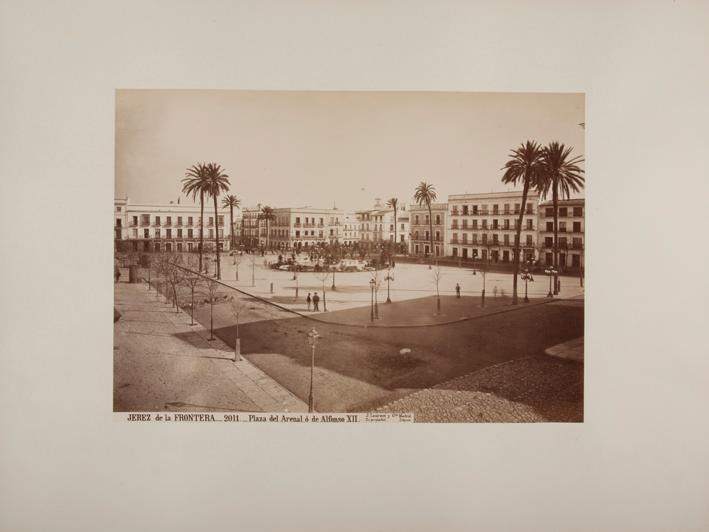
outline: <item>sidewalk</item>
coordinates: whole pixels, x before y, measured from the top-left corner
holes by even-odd
[[[132,284],[121,282],[114,285],[114,306],[122,316],[114,326],[114,411],[187,411],[306,412],[307,405],[267,375],[244,359],[234,363],[234,350],[218,339],[208,341],[209,331],[198,324],[190,327],[190,317],[182,311],[178,312],[153,290],[148,291],[145,283]]]

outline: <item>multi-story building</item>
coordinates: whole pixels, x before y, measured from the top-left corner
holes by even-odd
[[[585,220],[584,216],[585,200],[579,199],[558,200],[558,232],[559,266],[561,270],[577,269],[584,266]],[[553,203],[549,201],[539,205],[539,226],[541,255],[540,262],[545,265],[553,265],[553,254],[554,220]]]
[[[324,209],[308,207],[299,208],[273,208],[273,220],[260,219],[260,245],[278,249],[299,249],[312,247],[321,244],[333,244],[337,242],[342,243],[344,213],[336,208],[330,209]]]
[[[261,206],[260,204],[256,206],[242,208],[241,226],[239,236],[240,243],[248,249],[258,249],[261,245],[260,219],[261,211]],[[264,241],[263,245],[265,245],[265,237]]]
[[[443,256],[445,252],[446,227],[448,203],[435,203],[431,205],[433,240],[433,251],[431,248],[431,227],[428,208],[424,205],[413,204],[409,206],[411,252],[413,255],[428,256],[432,254],[436,256]]]
[[[514,255],[514,242],[521,209],[522,192],[505,192],[449,195],[448,200],[449,217],[448,232],[450,236],[446,246],[446,255],[463,259],[473,258],[488,259],[492,262],[512,262]],[[537,192],[530,192],[527,197],[525,211],[522,216],[522,228],[520,236],[521,260],[535,260],[538,236],[537,211],[539,196]]]
[[[376,198],[373,208],[365,210],[356,211],[359,228],[360,244],[369,245],[378,245],[387,242],[397,242],[403,250],[408,249],[410,226],[410,220],[406,205],[397,206],[396,223],[393,209],[383,204],[380,198]]]
[[[346,246],[352,246],[360,242],[360,224],[356,213],[344,213],[342,221],[342,225],[340,235],[341,243]]]
[[[126,251],[165,251],[170,252],[195,251],[199,250],[200,228],[200,206],[193,204],[183,204],[171,202],[166,204],[135,204],[127,197],[114,200],[114,238],[117,250]],[[228,221],[229,213],[218,213],[215,220],[214,212],[204,208],[204,240],[205,248],[214,248],[215,238],[219,238],[219,249],[228,249],[231,235]]]

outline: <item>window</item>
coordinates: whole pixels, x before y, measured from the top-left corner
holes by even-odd
[[[559,232],[563,232],[562,233],[566,232],[566,222],[562,222],[564,221],[560,222],[559,223]]]
[[[117,212],[121,212],[122,209],[121,206],[117,206],[116,209]]]
[[[193,250],[193,244],[192,242],[188,242],[187,246],[187,250],[190,252],[194,251]]]
[[[528,246],[532,246],[533,244],[533,236],[528,234],[527,236],[526,234],[526,245]]]
[[[166,242],[166,250],[167,252],[171,252],[172,250],[172,244],[168,242],[167,244]]]
[[[579,217],[583,216],[583,207],[573,207],[573,216],[575,217]]]
[[[395,225],[391,224],[390,225],[389,231],[393,232],[394,230],[394,226]]]
[[[169,229],[166,229],[166,238],[172,238],[172,234],[171,229],[167,228]]]
[[[133,226],[137,226],[138,224],[138,216],[132,216],[132,224]]]
[[[404,228],[404,224],[402,224],[404,223],[400,224],[400,230],[402,231],[406,230]]]
[[[155,225],[158,226],[161,224],[160,216],[156,216],[155,219]]]
[[[499,240],[499,238],[497,234],[493,234],[492,236],[493,238],[493,242],[494,244],[498,244]]]
[[[188,225],[191,226],[193,225],[193,218],[194,217],[190,216],[188,218]]]
[[[177,250],[178,252],[182,252],[183,250],[183,246],[181,242],[177,243]]]
[[[144,229],[144,238],[149,238],[149,229],[145,228],[147,229]]]
[[[549,248],[553,248],[553,237],[545,237],[545,247]]]
[[[527,219],[526,222],[527,222],[526,227],[527,230],[533,230],[533,220],[531,219]]]
[[[472,222],[472,228],[473,230],[477,230],[478,228],[478,220],[476,219],[475,218]]]
[[[573,248],[576,249],[581,249],[582,247],[582,239],[580,238],[576,238],[576,237],[572,239]]]
[[[141,217],[141,225],[149,225],[150,223],[150,215],[148,214],[142,214]]]
[[[429,215],[425,215],[425,222],[423,223],[428,224],[429,224]]]
[[[473,244],[477,244],[478,242],[478,235],[474,233],[472,236],[472,242]]]
[[[193,238],[193,230],[192,228],[188,228],[188,238]]]
[[[166,225],[169,226],[171,225],[171,216],[167,216],[166,219]]]
[[[214,238],[214,231],[211,227],[209,230],[209,237],[210,239]]]
[[[117,218],[116,221],[116,227],[122,227],[122,220],[119,218]]]
[[[428,240],[429,240],[430,235],[429,232],[430,231],[425,231],[425,239]]]
[[[300,217],[296,217],[295,220],[295,222],[296,226],[300,225],[301,221],[300,223]]]
[[[463,229],[467,229],[468,227],[468,220],[466,219],[464,219],[462,223],[462,225]]]
[[[532,204],[527,204],[526,207],[526,214],[534,214],[534,208]]]
[[[519,203],[515,203],[514,206],[514,212],[515,214],[519,214],[520,210],[520,205]]]
[[[553,207],[547,207],[545,210],[545,216],[548,217],[552,217],[554,216],[554,212]]]
[[[419,215],[415,215],[415,224],[418,225],[419,225]]]
[[[553,232],[553,225],[554,225],[552,221],[548,221],[547,223],[546,221],[546,231],[549,232]]]
[[[440,215],[436,215],[436,220],[435,224],[438,225],[442,224],[441,223],[441,217]]]
[[[469,210],[467,205],[465,205],[462,207],[463,211],[463,215],[467,215],[469,214]]]
[[[499,205],[495,204],[493,204],[493,214],[495,215],[499,214]]]
[[[477,215],[478,213],[478,207],[477,205],[473,205],[472,207],[472,211],[473,215]]]
[[[452,240],[455,244],[458,240],[458,233],[453,233],[452,238]]]
[[[134,238],[138,238],[138,233],[137,229],[133,229],[132,232],[133,239]]]
[[[508,246],[510,242],[509,239],[509,234],[505,234],[503,238],[505,247],[506,246]]]
[[[177,219],[177,225],[180,226],[183,224],[183,218],[182,216],[178,216]]]
[[[208,219],[208,224],[209,226],[213,226],[214,224],[214,218],[210,216]]]
[[[156,238],[160,238],[161,236],[161,232],[160,228],[156,228],[155,231],[155,236]]]
[[[510,212],[510,204],[504,204],[503,209],[505,214],[509,214]]]
[[[509,229],[510,227],[510,223],[509,219],[505,219],[503,223],[504,227],[504,229]]]
[[[468,235],[467,233],[463,233],[462,238],[464,244],[467,244],[468,239]]]
[[[559,217],[567,217],[567,213],[568,211],[566,207],[560,207],[559,210]]]
[[[222,227],[224,226],[224,217],[223,215],[219,215],[218,218],[218,225]]]
[[[483,219],[485,220],[482,220],[482,227],[484,230],[487,229],[488,225],[487,224],[487,220]]]
[[[499,228],[498,224],[498,220],[497,219],[493,219],[492,223],[492,227],[493,229],[497,229]]]
[[[578,233],[582,232],[581,231],[581,222],[573,222],[573,232]]]
[[[183,230],[181,229],[177,229],[177,236],[178,238],[182,238],[183,236]]]
[[[419,240],[419,231],[415,231],[414,234],[414,238],[415,240]]]

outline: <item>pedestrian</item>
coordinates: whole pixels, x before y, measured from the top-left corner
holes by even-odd
[[[115,282],[118,283],[121,275],[120,270],[121,269],[117,266],[119,265],[114,265],[114,270]]]
[[[313,297],[312,299],[314,308],[313,309],[314,312],[318,312],[319,310],[319,304],[320,298],[317,292],[315,292]]]
[[[309,292],[306,299],[307,306],[307,310],[310,311],[311,309],[311,302],[312,300],[311,295]]]
[[[455,288],[456,292],[456,297],[459,298],[460,298],[460,285],[457,283]]]

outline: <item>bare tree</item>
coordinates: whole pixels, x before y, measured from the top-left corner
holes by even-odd
[[[187,268],[184,272],[182,280],[183,283],[190,288],[191,298],[191,302],[190,306],[191,312],[191,326],[195,325],[194,319],[195,297],[195,291],[202,281],[202,276],[195,271],[199,268],[196,257],[193,255],[189,255],[187,261]]]
[[[241,360],[240,341],[239,329],[240,319],[241,314],[245,310],[246,306],[243,300],[239,297],[239,293],[237,291],[236,295],[230,298],[230,306],[232,313],[236,319],[235,344],[235,362]]]
[[[210,306],[210,336],[209,340],[211,341],[215,340],[214,335],[213,312],[214,305],[217,301],[218,292],[222,285],[216,280],[209,277],[204,277],[205,294],[207,297],[207,302]]]
[[[323,312],[327,312],[326,299],[326,289],[325,287],[327,282],[330,278],[331,273],[325,265],[325,269],[321,271],[316,274],[316,278],[322,282],[322,288]]]
[[[251,286],[255,288],[255,266],[257,258],[256,254],[252,253],[250,256],[250,261],[252,272],[252,281]]]
[[[437,263],[435,267],[432,271],[434,282],[436,286],[437,298],[437,314],[440,314],[441,304],[439,286],[442,275],[440,266]]]
[[[378,310],[378,293],[381,286],[383,280],[380,275],[380,271],[375,268],[372,272],[370,283],[373,281],[374,289],[374,315],[375,319],[379,319]]]
[[[179,305],[177,289],[182,283],[184,276],[184,271],[181,267],[182,260],[180,255],[172,254],[166,254],[165,276],[172,293],[173,303],[177,312],[179,312]]]

